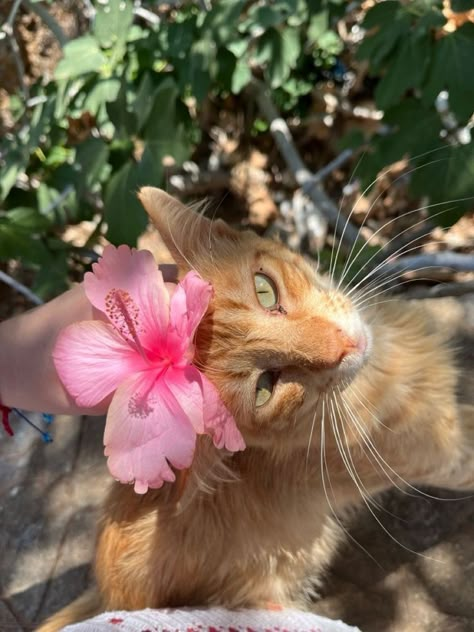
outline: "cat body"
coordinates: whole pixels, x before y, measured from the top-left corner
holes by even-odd
[[[55,616],[40,629],[46,632],[104,610],[173,606],[218,605],[229,607],[307,606],[343,534],[339,516],[390,486],[429,484],[457,489],[474,487],[474,415],[471,407],[460,408],[456,400],[457,369],[447,337],[420,303],[388,302],[359,311],[347,295],[328,287],[308,263],[279,244],[262,239],[252,233],[237,233],[221,222],[212,223],[156,189],[145,188],[139,196],[183,273],[191,267],[212,283],[216,294],[210,310],[199,329],[196,340],[196,364],[214,382],[243,434],[248,448],[231,456],[215,449],[206,437],[199,437],[194,463],[189,473],[178,473],[177,482],[139,496],[128,486],[113,484],[99,526],[95,567],[97,588]],[[255,274],[270,278],[276,289],[275,304],[268,309],[259,304],[254,285]],[[271,394],[264,405],[256,406],[255,394],[264,373],[272,378]]]

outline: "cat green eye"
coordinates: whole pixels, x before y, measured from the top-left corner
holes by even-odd
[[[256,407],[260,407],[267,403],[270,399],[273,393],[274,388],[276,381],[276,373],[269,371],[265,371],[259,376],[256,386]]]
[[[278,293],[275,284],[271,278],[262,273],[256,273],[254,276],[254,281],[257,297],[260,304],[267,309],[271,309],[277,306],[278,302]]]

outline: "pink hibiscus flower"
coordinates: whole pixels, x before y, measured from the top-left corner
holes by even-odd
[[[187,468],[192,464],[197,434],[210,434],[216,446],[233,452],[245,449],[245,444],[232,416],[221,400],[214,386],[192,363],[194,352],[193,340],[197,327],[205,314],[212,296],[212,286],[191,271],[176,285],[171,297],[151,252],[132,250],[126,246],[107,246],[100,261],[93,266],[93,272],[85,275],[84,286],[89,302],[106,316],[108,321],[86,321],[72,324],[60,333],[53,354],[56,369],[64,385],[79,406],[92,407],[114,392],[108,412],[104,437],[105,452],[111,474],[122,483],[134,482],[135,492],[142,493],[176,479],[170,465],[180,469]]]

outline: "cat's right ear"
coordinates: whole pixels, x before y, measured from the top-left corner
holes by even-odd
[[[196,259],[200,258],[208,252],[218,239],[234,236],[235,232],[221,220],[211,221],[202,214],[184,205],[179,201],[162,190],[154,187],[142,187],[138,194],[139,199],[176,263],[183,267],[195,267]]]

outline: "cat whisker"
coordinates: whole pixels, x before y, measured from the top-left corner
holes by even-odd
[[[209,226],[208,242],[208,246],[211,262],[214,266],[213,252],[212,249],[212,223],[215,219],[216,214],[226,199],[230,192],[226,191],[221,197],[219,202],[213,211],[211,219],[211,222]],[[203,209],[203,213],[204,211],[206,209]]]
[[[308,466],[309,458],[311,447],[314,430],[316,419],[321,398],[322,393],[320,393],[317,400],[315,405],[315,409],[312,421],[309,438],[308,442],[308,446],[306,456],[306,469]]]
[[[369,503],[381,510],[385,512],[385,508],[376,501],[368,491],[357,472],[349,445],[347,440],[347,436],[344,425],[340,408],[336,397],[333,402],[337,408],[344,436],[344,441],[340,433],[337,415],[333,411],[332,426],[337,448],[339,452],[345,467],[350,477],[354,483],[364,503]],[[344,449],[344,442],[346,447]]]
[[[362,398],[367,402],[367,404],[371,405],[370,401],[367,398],[357,387],[353,381],[352,383],[347,386],[347,389],[352,392],[353,396],[357,399],[358,403],[368,412],[377,424],[392,433],[394,433],[393,429],[382,422],[368,407],[368,406],[363,403]],[[343,397],[342,392],[340,397]]]
[[[359,310],[364,304],[373,305],[375,304],[370,302],[378,296],[385,294],[393,290],[406,284],[411,284],[415,281],[432,281],[432,278],[428,277],[416,277],[416,279],[407,279],[393,283],[396,278],[401,276],[400,273],[375,287],[362,297],[362,300],[354,302],[354,306]],[[425,266],[420,268],[416,271],[424,271],[432,269],[440,269],[436,266]],[[376,290],[384,286],[387,285],[384,289],[374,294]]]
[[[346,292],[348,285],[344,288],[344,291],[348,297],[361,285],[365,283],[369,278],[394,261],[400,256],[404,256],[408,253],[414,251],[432,243],[439,243],[438,240],[430,240],[427,242],[417,244],[411,248],[407,248],[414,242],[418,242],[426,236],[430,234],[431,230],[428,230],[425,235],[418,235],[408,242],[404,244],[393,253],[386,259],[382,261],[373,268],[369,270],[365,276]],[[369,265],[373,258],[380,254],[377,251],[364,265],[364,267]],[[398,235],[391,239],[386,245],[390,244]],[[450,209],[443,209],[443,213],[455,207],[451,207]],[[423,223],[424,219],[417,223]],[[441,212],[434,215],[435,216],[441,213]],[[406,232],[407,229],[401,233]],[[384,228],[385,225],[381,227]]]
[[[374,503],[369,502],[365,495],[361,493],[361,497],[364,503],[371,514],[376,521],[383,530],[396,544],[400,546],[407,551],[423,558],[438,562],[443,562],[440,560],[414,550],[408,547],[398,540],[385,526],[378,517],[373,510],[371,506]],[[356,485],[359,489],[359,487],[348,468],[349,474]],[[336,438],[336,442],[338,445],[338,449],[341,450],[341,446],[339,444]],[[347,469],[347,464],[345,460],[344,462]],[[344,461],[344,458],[341,452],[341,456]],[[395,515],[394,517],[398,519]]]
[[[336,238],[334,237],[332,244],[331,251],[329,269],[330,287],[332,287],[334,282],[334,278],[335,268],[337,260],[337,254],[334,259],[334,250],[336,242]],[[334,231],[334,235],[336,236],[338,230],[340,217],[341,217],[342,206],[346,195],[343,190],[343,194],[339,206]],[[357,163],[351,174],[348,184],[348,186],[352,183],[358,168],[366,154],[368,150],[364,150],[359,158]],[[350,219],[350,215],[346,220],[341,237],[341,242],[347,225]],[[319,260],[319,250],[318,252],[318,262]]]
[[[366,446],[383,473],[393,486],[394,486],[402,493],[409,496],[416,497],[418,494],[413,494],[398,485],[396,481],[392,478],[385,468],[387,467],[401,482],[414,490],[414,491],[418,492],[421,491],[411,485],[400,476],[383,458],[365,429],[362,424],[357,419],[354,412],[341,392],[341,401],[344,407],[347,412],[352,423],[359,435],[362,441]]]
[[[185,255],[180,247],[173,234],[171,227],[170,217],[171,216],[167,215],[166,219],[168,226],[168,232],[175,248],[183,259],[189,266],[191,270],[193,270],[197,272],[195,268],[189,260]],[[192,215],[189,215],[189,219],[185,220],[188,222],[192,221]]]
[[[353,411],[345,398],[343,393],[341,393],[343,403],[362,439],[391,483],[401,492],[406,495],[414,497],[423,496],[427,498],[439,501],[456,501],[463,498],[443,498],[428,493],[410,483],[399,474],[382,456],[369,436],[361,423],[356,418]],[[387,473],[386,468],[398,479],[405,485],[416,493],[411,493],[397,485],[391,476]]]
[[[381,284],[362,296],[361,299],[353,303],[353,304],[356,309],[360,309],[364,306],[371,306],[377,304],[372,302],[376,297],[392,292],[406,284],[413,284],[414,282],[425,281],[429,282],[433,280],[432,278],[418,276],[415,278],[410,278],[403,280],[395,280],[401,276],[397,274],[385,283]],[[439,269],[433,266],[427,266],[419,269],[420,271],[434,269]],[[400,300],[400,297],[394,296],[392,300]]]
[[[385,276],[378,275],[376,276],[360,290],[358,292],[358,287],[364,283],[370,275],[372,277],[371,271],[355,286],[348,291],[344,290],[346,296],[350,298],[350,295],[355,293],[359,298],[364,296],[364,294],[373,289],[374,284],[388,282],[393,279],[404,274],[404,270],[397,270]],[[431,244],[439,244],[438,240],[430,240],[421,244],[417,244],[408,249],[407,248],[413,241],[417,241],[418,237],[412,240],[403,246],[404,250],[402,254],[404,255],[410,252],[414,252],[419,249]],[[374,273],[379,272],[386,266],[391,264],[396,258],[390,257],[378,264],[377,268],[372,269]],[[437,268],[439,266],[425,266],[417,269],[417,271],[431,267]]]
[[[321,436],[320,463],[322,485],[327,504],[335,520],[341,529],[351,541],[355,543],[357,547],[363,551],[379,568],[384,569],[381,565],[349,531],[339,518],[329,498],[325,476],[325,471],[327,474],[329,484],[334,500],[335,498],[334,489],[333,489],[326,457],[325,430],[325,414],[326,408],[329,408],[327,404],[327,396],[324,396],[322,403]]]
[[[356,285],[349,289],[346,295],[350,295],[354,291],[369,278],[385,265],[396,260],[398,256],[403,256],[412,251],[408,247],[414,242],[420,241],[426,237],[432,232],[431,226],[425,233],[419,234],[409,241],[403,244],[386,258],[369,271]],[[395,218],[383,224],[374,234],[374,236],[381,230],[382,230],[392,222],[412,213],[418,212],[421,210],[426,210],[435,206],[461,201],[461,199],[458,199],[431,205],[420,207]],[[427,217],[422,219],[402,231],[390,239],[384,246],[385,248],[396,239],[410,230],[426,222]],[[449,207],[431,215],[431,219],[446,212],[456,207]],[[372,255],[368,261],[364,263],[364,267],[369,265],[373,259],[379,256],[381,252],[380,250]],[[424,242],[415,246],[420,248],[431,243],[439,243],[438,240],[429,240],[428,242]],[[351,280],[345,285],[344,292],[350,286]],[[343,275],[337,288],[339,288],[345,275]],[[356,261],[355,257],[351,265]]]
[[[348,224],[358,204],[363,197],[380,179],[384,177],[393,169],[393,165],[392,165],[383,171],[366,187],[357,200],[348,216],[339,242],[335,261],[337,262],[343,237]],[[448,159],[446,158],[443,158],[434,160],[422,165],[419,165],[408,171],[403,173],[394,180],[394,182],[389,185],[389,187],[380,192],[367,211],[359,228],[358,235],[360,235],[361,230],[365,223],[375,203],[380,199],[381,195],[385,192],[399,180],[404,177],[417,170],[430,165]],[[436,148],[413,157],[409,162],[412,162],[435,151],[444,150],[448,147],[443,147],[441,148]],[[353,244],[347,260],[349,262],[358,240],[356,239]],[[344,268],[345,271],[347,263]]]

